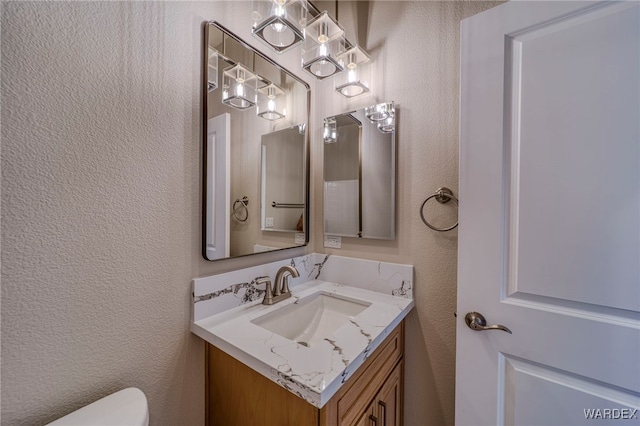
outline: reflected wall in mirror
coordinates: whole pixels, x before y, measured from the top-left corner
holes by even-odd
[[[309,111],[309,86],[297,77],[251,47],[217,23],[212,22],[205,25],[205,44],[204,119],[203,234],[203,257],[209,261],[304,245],[308,240],[308,139],[306,131]],[[295,208],[271,208],[273,201],[283,204],[296,204]]]
[[[265,231],[304,232],[305,184],[304,168],[300,158],[304,158],[304,140],[305,130],[304,126],[294,126],[294,127],[262,135],[261,199],[261,229]]]
[[[393,101],[324,119],[324,234],[329,235],[391,240],[395,238],[395,212],[396,146],[395,133],[396,113]]]

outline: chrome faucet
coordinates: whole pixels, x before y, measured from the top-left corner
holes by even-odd
[[[288,298],[292,296],[291,295],[288,285],[288,280],[289,276],[295,277],[299,277],[299,273],[295,267],[287,265],[285,265],[278,270],[276,274],[273,291],[271,291],[271,285],[270,281],[266,280],[266,292],[262,304],[267,305],[271,305]]]

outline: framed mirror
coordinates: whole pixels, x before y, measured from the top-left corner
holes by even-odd
[[[308,240],[308,124],[310,88],[305,82],[250,46],[216,22],[205,24],[204,91],[203,192],[203,257],[208,260],[216,260],[305,245]]]
[[[394,102],[387,102],[324,119],[324,144],[324,235],[391,240],[395,238],[396,139],[395,135],[396,113]]]

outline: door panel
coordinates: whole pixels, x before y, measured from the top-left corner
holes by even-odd
[[[640,129],[640,2],[537,2],[513,1],[463,21],[461,31],[461,106],[457,356],[456,377],[456,424],[464,425],[539,424],[587,424],[586,410],[602,410],[593,425],[614,421],[613,413],[630,415],[640,407]],[[490,324],[504,324],[514,332],[474,331],[465,326],[464,315],[472,310],[482,313]],[[637,413],[629,424],[640,424]]]
[[[533,418],[537,424],[552,426],[584,425],[588,416],[593,416],[593,420],[598,420],[597,424],[610,424],[607,422],[620,421],[623,416],[630,417],[637,414],[634,410],[634,396],[591,380],[549,367],[502,355],[501,360],[504,365],[503,396],[506,408],[504,422],[508,424],[521,425],[531,424]],[[599,414],[589,407],[605,407],[611,411],[608,415],[609,419],[597,418]],[[583,415],[576,416],[576,412]]]
[[[207,178],[205,183],[207,194],[207,213],[205,221],[205,235],[206,241],[205,258],[211,260],[229,257],[230,253],[230,157],[231,150],[230,145],[231,138],[230,129],[230,113],[224,113],[208,120],[208,130],[206,148]]]
[[[511,91],[511,101],[505,109],[511,121],[511,137],[505,140],[511,152],[507,178],[511,186],[509,267],[510,271],[508,294],[538,295],[636,311],[640,310],[640,246],[639,242],[640,178],[638,166],[640,130],[638,105],[640,65],[639,16],[624,9],[610,7],[577,13],[510,37],[507,44],[511,65],[504,80]],[[616,277],[618,286],[614,293],[606,284],[610,277]]]

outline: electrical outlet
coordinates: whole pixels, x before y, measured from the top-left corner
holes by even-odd
[[[270,228],[272,228],[274,225],[274,218],[272,217],[266,217],[265,220],[265,227]]]
[[[295,233],[295,244],[298,245],[302,245],[306,243],[306,238],[304,233]]]
[[[331,248],[335,248],[340,249],[341,247],[341,236],[325,235],[324,238],[324,247]]]

